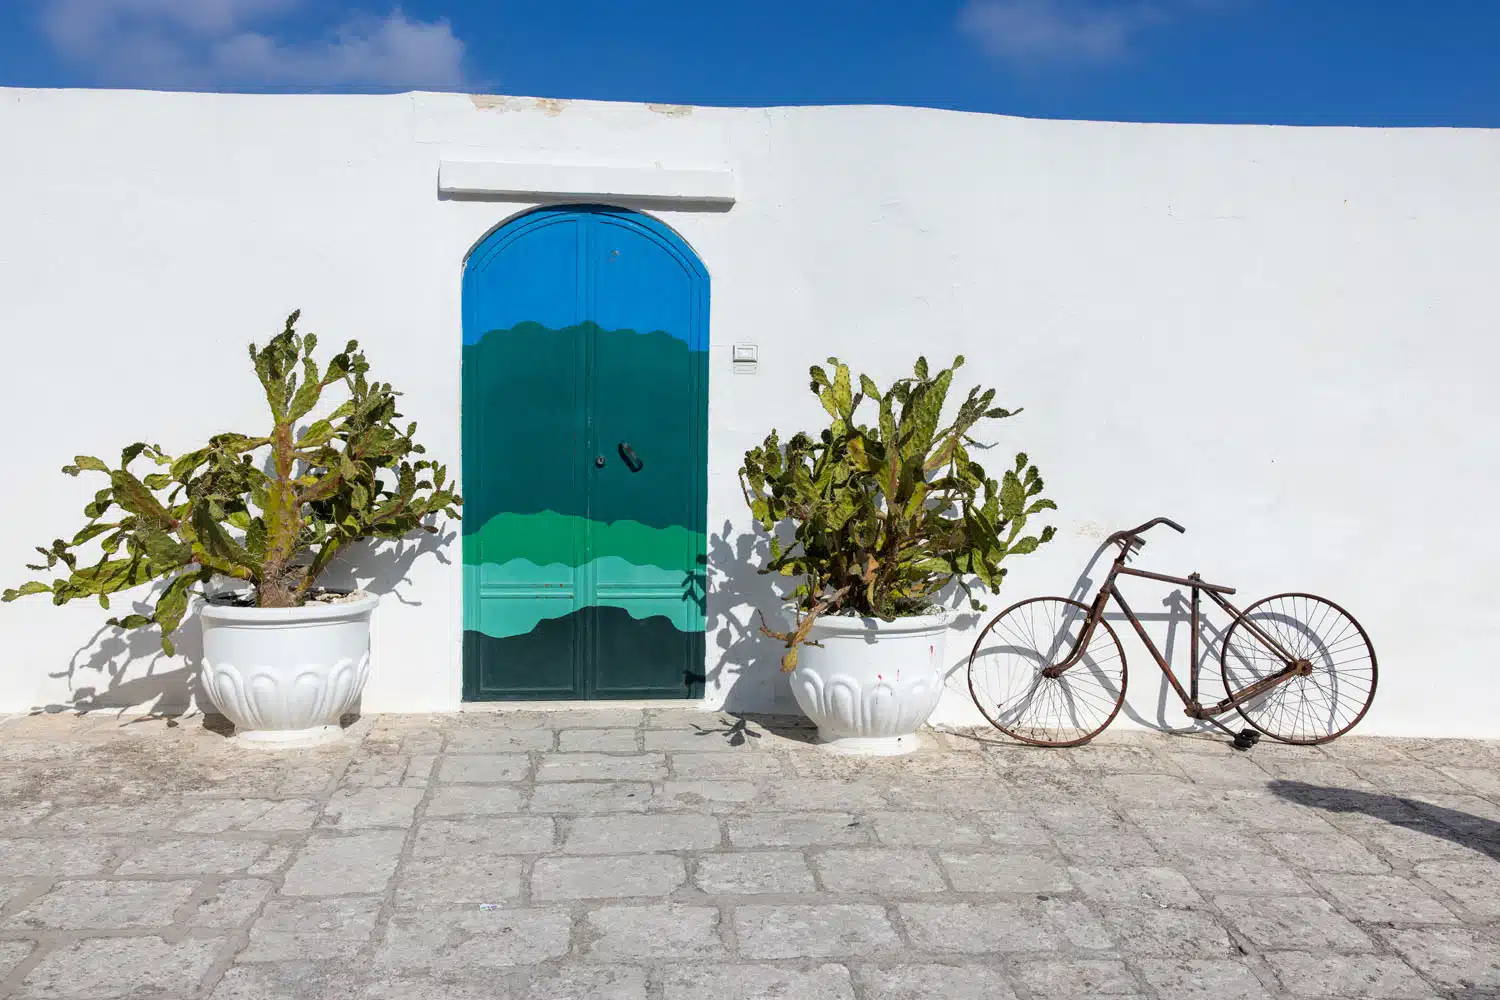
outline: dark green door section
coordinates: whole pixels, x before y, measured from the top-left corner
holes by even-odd
[[[464,696],[466,700],[692,698],[703,694],[709,277],[696,256],[670,229],[640,213],[592,205],[535,210],[496,230],[473,251],[466,265],[463,288]]]

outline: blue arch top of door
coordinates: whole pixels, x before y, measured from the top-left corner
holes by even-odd
[[[475,344],[491,331],[511,329],[526,322],[558,331],[575,325],[587,317],[604,329],[666,334],[686,342],[690,351],[707,350],[706,304],[687,294],[630,295],[624,290],[637,286],[662,289],[664,259],[676,263],[684,289],[709,277],[697,255],[670,227],[646,215],[626,209],[594,205],[569,205],[534,210],[507,222],[488,235],[471,253],[465,268],[466,283],[484,279],[488,272],[499,274],[504,287],[489,287],[490,295],[465,295],[463,343]],[[607,268],[580,268],[581,260],[612,264]],[[524,240],[524,253],[506,253]],[[639,252],[649,244],[666,253]]]
[[[656,528],[679,527],[701,532],[706,515],[688,487],[705,476],[709,279],[697,256],[667,226],[634,211],[596,206],[566,206],[532,211],[497,228],[470,255],[464,274],[463,375],[465,536],[484,532],[496,516],[549,512],[609,523],[627,519]],[[625,441],[651,464],[646,475],[620,477],[615,451]],[[578,463],[604,457],[603,473],[586,472]]]

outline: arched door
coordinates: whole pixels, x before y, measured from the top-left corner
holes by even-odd
[[[492,233],[468,258],[463,285],[464,696],[466,700],[699,697],[703,687],[704,627],[708,276],[696,256],[669,228],[637,212],[595,206],[570,206],[529,212]]]

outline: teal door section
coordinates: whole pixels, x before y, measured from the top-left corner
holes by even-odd
[[[491,234],[468,258],[463,284],[464,694],[466,700],[700,697],[703,688],[705,554],[708,276],[695,255],[670,229],[637,212],[592,206],[574,206],[529,212]]]

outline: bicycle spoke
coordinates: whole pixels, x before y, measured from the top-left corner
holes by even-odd
[[[1079,649],[1088,623],[1089,607],[1067,599],[1047,598],[1021,602],[997,616],[986,628],[969,659],[969,685],[977,706],[996,727],[1021,740],[1049,745],[1072,745],[1090,738],[1110,723],[1123,701],[1126,661],[1117,637],[1107,623],[1100,622]],[[1043,670],[1077,652],[1078,661],[1058,677],[1044,677]]]
[[[1291,594],[1268,598],[1246,609],[1225,634],[1221,655],[1221,670],[1226,688],[1234,693],[1286,668],[1286,661],[1268,645],[1268,637],[1311,672],[1292,677],[1239,706],[1236,711],[1259,730],[1279,740],[1297,743],[1320,743],[1337,737],[1359,722],[1373,698],[1377,676],[1375,656],[1365,632],[1353,618],[1333,603],[1305,594]],[[1265,632],[1266,639],[1257,634],[1251,624]]]

